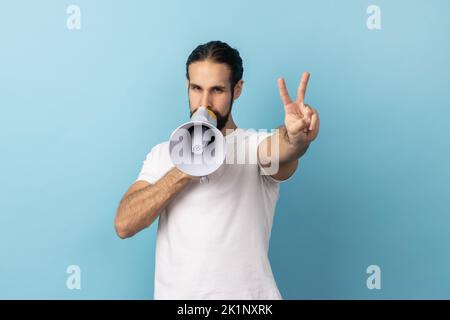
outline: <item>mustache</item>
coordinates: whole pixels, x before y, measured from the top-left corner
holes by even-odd
[[[220,113],[218,113],[218,112],[214,110],[209,107],[206,107],[206,109],[210,110],[212,112],[216,115],[216,119],[217,118],[221,117]],[[190,117],[192,117],[192,115],[201,107],[197,107],[197,108],[191,111],[190,112]]]

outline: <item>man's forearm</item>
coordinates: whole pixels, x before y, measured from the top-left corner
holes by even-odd
[[[170,201],[173,197],[187,185],[191,178],[176,168],[173,168],[159,180],[155,184],[147,186],[130,194],[122,200],[117,211],[116,222],[116,228],[117,232],[121,238],[126,238],[132,236],[141,230],[149,226],[156,219],[160,212]]]
[[[277,160],[280,166],[298,159],[304,154],[305,154],[310,144],[295,145],[291,144],[289,140],[285,126],[284,125],[277,128],[276,133],[269,137],[268,137],[266,141],[261,143],[259,147],[260,148],[259,153],[260,163],[265,166],[267,166]],[[276,138],[276,141],[271,140]],[[275,148],[276,150],[271,150]]]

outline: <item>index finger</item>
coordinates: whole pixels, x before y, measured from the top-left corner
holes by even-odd
[[[303,103],[305,98],[306,90],[310,75],[309,72],[304,72],[301,78],[301,80],[298,88],[297,97],[297,101],[301,103]]]
[[[278,80],[278,84],[280,95],[281,98],[284,105],[287,105],[292,102],[292,101],[288,93],[284,79],[285,78],[279,78]]]

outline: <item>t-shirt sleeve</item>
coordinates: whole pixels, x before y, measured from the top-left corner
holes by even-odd
[[[143,162],[142,167],[137,177],[136,181],[141,180],[147,181],[151,184],[155,183],[165,175],[169,170],[173,168],[172,160],[170,160],[168,148],[168,143],[162,143],[153,147],[147,155]]]

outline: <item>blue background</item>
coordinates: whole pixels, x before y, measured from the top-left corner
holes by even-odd
[[[234,118],[241,128],[274,128],[283,123],[284,113],[275,80],[283,75],[293,96],[303,70],[311,73],[306,101],[320,111],[322,131],[301,162],[295,177],[283,184],[273,227],[270,256],[275,277],[284,299],[334,299],[450,298],[450,225],[449,194],[450,44],[448,40],[450,1],[220,1],[54,1],[2,1],[0,7],[0,179],[0,298],[79,299],[152,298],[156,224],[125,242],[114,234],[113,220],[120,198],[135,179],[150,147],[168,138],[173,129],[189,117],[185,84],[185,60],[196,45],[212,40],[223,40],[239,50],[244,61],[244,92],[234,105]],[[73,264],[81,267],[81,290],[66,289],[66,267]],[[381,8],[382,30],[368,30],[366,8],[373,3]],[[67,8],[72,3],[81,8],[81,30],[66,29]],[[368,290],[366,268],[373,264],[381,266],[381,290]]]

